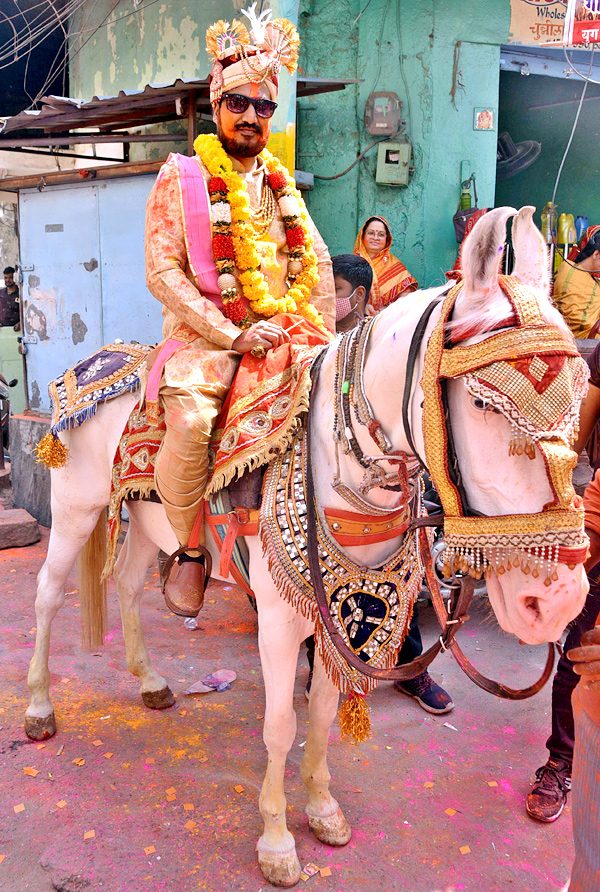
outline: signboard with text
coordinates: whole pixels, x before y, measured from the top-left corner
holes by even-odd
[[[567,9],[567,0],[523,0],[511,0],[511,19],[509,39],[509,43],[514,44],[535,45],[562,40],[564,31]]]
[[[596,43],[600,42],[600,0],[569,0],[565,23],[564,38],[565,43],[576,45]]]

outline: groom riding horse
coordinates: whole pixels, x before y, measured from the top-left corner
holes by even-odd
[[[156,487],[180,546],[164,591],[167,604],[177,615],[196,616],[201,608],[207,580],[201,514],[209,470],[208,449],[215,424],[243,354],[264,357],[268,351],[294,339],[308,319],[322,330],[324,344],[334,329],[335,295],[329,254],[286,170],[265,149],[270,134],[281,64],[295,71],[299,39],[295,28],[286,20],[266,21],[252,17],[251,44],[246,29],[238,23],[218,22],[207,31],[207,49],[214,60],[208,83],[217,136],[200,136],[195,143],[195,158],[172,154],[160,172],[148,201],[146,224],[146,264],[148,289],[164,306],[163,342],[147,362],[146,407],[149,420],[156,419],[159,405],[164,411],[166,431],[156,462]],[[198,533],[190,539],[197,518]],[[291,336],[284,326],[296,330]]]

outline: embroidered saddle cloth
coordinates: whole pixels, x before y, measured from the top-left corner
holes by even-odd
[[[316,355],[330,340],[316,325],[294,314],[278,314],[272,320],[290,333],[290,341],[268,351],[264,358],[256,358],[250,353],[244,354],[216,425],[210,450],[211,474],[206,492],[207,496],[215,495],[237,476],[268,463],[275,456],[284,451],[291,441],[304,413],[308,411],[311,384],[310,367]]]
[[[310,367],[315,355],[330,340],[316,326],[298,316],[286,314],[276,317],[278,324],[290,331],[290,341],[268,352],[265,358],[259,359],[248,353],[244,354],[216,427],[210,449],[211,472],[206,495],[212,499],[235,478],[268,462],[291,442],[303,414],[308,410],[310,389]],[[154,489],[154,474],[156,457],[166,429],[162,412],[158,414],[158,425],[150,424],[143,408],[136,407],[129,418],[114,459],[109,510],[109,557],[105,571],[108,575],[113,569],[120,529],[120,509],[123,501],[134,496],[147,498]]]
[[[60,431],[78,426],[95,414],[98,406],[129,391],[134,391],[140,387],[139,369],[153,347],[136,344],[112,344],[104,347],[65,372],[49,384],[48,389],[52,408],[51,433],[56,436]]]

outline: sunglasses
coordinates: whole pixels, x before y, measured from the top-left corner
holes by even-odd
[[[221,99],[225,101],[228,111],[234,114],[242,114],[247,110],[250,104],[252,104],[258,117],[267,119],[272,117],[277,107],[277,103],[270,100],[261,98],[257,99],[251,98],[241,94],[231,93],[225,93]]]

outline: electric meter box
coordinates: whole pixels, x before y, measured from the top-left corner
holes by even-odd
[[[401,119],[402,105],[396,92],[386,91],[370,93],[365,106],[365,126],[369,134],[373,135],[394,137],[399,130],[402,123]]]
[[[378,154],[376,176],[376,182],[383,185],[408,186],[409,180],[409,172],[412,149],[411,144],[407,142],[381,142],[378,147]]]

